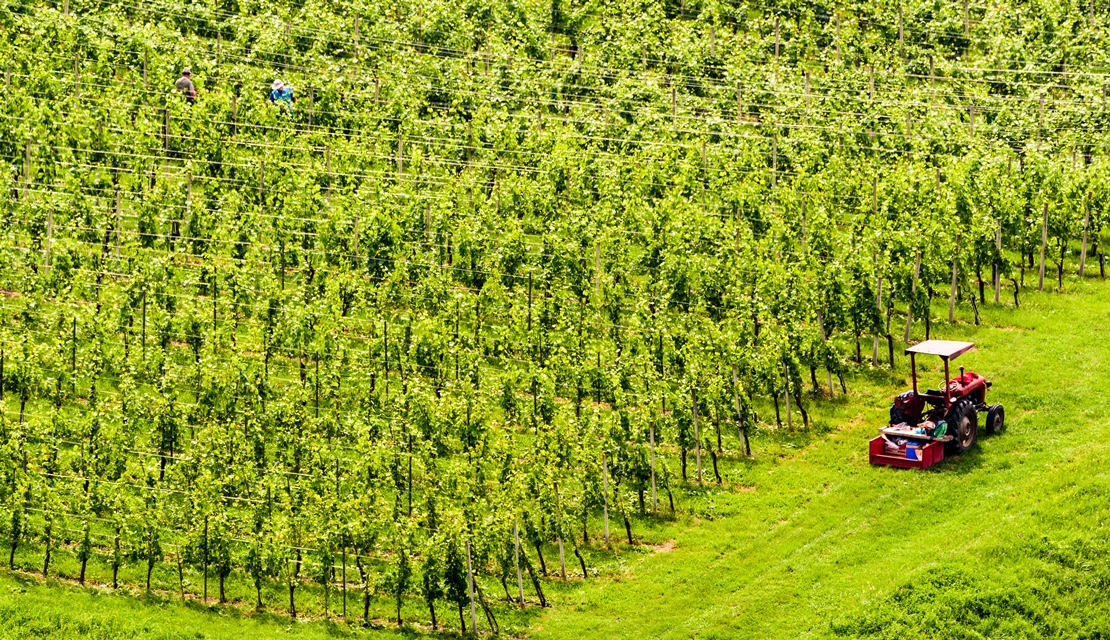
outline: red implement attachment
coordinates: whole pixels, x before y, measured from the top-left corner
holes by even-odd
[[[903,468],[924,469],[942,461],[944,457],[944,442],[933,440],[919,443],[923,445],[914,452],[917,459],[911,459],[904,456],[886,454],[885,450],[883,436],[871,440],[869,445],[870,461],[871,465],[883,465]]]

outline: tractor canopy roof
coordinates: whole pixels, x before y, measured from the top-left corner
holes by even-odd
[[[914,353],[917,354],[936,355],[946,360],[953,360],[974,347],[974,343],[966,342],[939,340],[927,340],[918,344],[905,349],[906,354]]]

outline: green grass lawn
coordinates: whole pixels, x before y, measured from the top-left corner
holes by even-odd
[[[753,461],[726,455],[723,470],[728,491],[687,488],[676,496],[692,514],[637,527],[636,538],[649,544],[675,543],[660,550],[616,544],[617,552],[595,554],[602,577],[552,584],[550,610],[530,610],[502,623],[508,634],[550,638],[639,637],[795,638],[799,637],[1110,638],[1110,446],[1106,418],[1110,380],[1110,283],[1069,281],[1063,294],[1022,293],[1022,309],[985,307],[985,325],[933,323],[934,337],[974,340],[979,348],[957,361],[995,381],[987,397],[1006,406],[1007,427],[1003,435],[982,437],[974,451],[923,472],[870,467],[866,442],[885,418],[891,396],[908,386],[908,364],[899,358],[896,375],[881,371],[851,379],[849,397],[810,403],[815,427],[807,432],[761,434]],[[177,604],[172,597],[143,599],[12,574],[0,571],[0,637],[142,637],[146,638],[325,637],[363,634],[328,622],[295,623],[265,614],[246,616],[224,608]],[[925,380],[938,382],[940,368],[930,361]]]

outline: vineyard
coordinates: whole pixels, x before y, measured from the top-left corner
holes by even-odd
[[[244,611],[267,610],[282,621],[330,619],[350,633],[363,626],[519,636],[543,616],[573,613],[577,585],[618,584],[627,559],[668,552],[666,536],[741,500],[753,465],[834,433],[863,397],[877,408],[907,373],[901,350],[924,337],[981,332],[1098,285],[1110,244],[1107,81],[1110,9],[1095,3],[879,2],[875,3],[587,2],[321,2],[25,0],[0,4],[0,157],[5,169],[0,209],[0,526],[7,577],[31,575]],[[267,100],[275,78],[294,88],[296,102]],[[191,67],[195,102],[173,87],[183,68]]]

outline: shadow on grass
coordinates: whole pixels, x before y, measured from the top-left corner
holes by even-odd
[[[984,468],[988,463],[988,459],[978,442],[970,450],[961,454],[947,454],[945,459],[941,464],[934,466],[938,471],[943,470],[956,475],[966,475]]]
[[[858,385],[861,381],[865,381],[871,385],[878,387],[889,387],[908,386],[912,384],[909,380],[909,368],[908,363],[901,369],[897,368],[899,363],[896,359],[896,368],[892,371],[887,364],[882,364],[878,367],[862,367],[851,374],[850,381]],[[844,395],[838,395],[836,399],[843,399]]]

